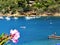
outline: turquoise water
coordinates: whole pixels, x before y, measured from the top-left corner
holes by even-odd
[[[10,17],[11,19],[10,20],[6,20],[4,16],[4,19],[0,19],[0,35],[2,32],[5,33],[10,34],[10,30],[12,29],[16,29],[20,32],[21,36],[19,39],[19,42],[15,44],[11,42],[8,42],[8,44],[15,45],[57,45],[57,43],[60,43],[60,40],[52,40],[48,39],[48,35],[50,35],[55,32],[58,34],[56,35],[60,35],[60,17],[42,17],[38,18],[30,19],[29,20],[24,17],[21,17],[17,19],[12,18],[14,17]]]

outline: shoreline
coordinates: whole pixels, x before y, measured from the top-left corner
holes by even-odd
[[[17,14],[0,14],[0,17],[4,16],[11,17],[26,17],[24,16],[31,17],[40,16],[44,17],[49,16],[60,17],[60,13],[55,13],[53,14],[49,13],[45,13],[37,15],[30,14],[32,15],[27,14],[23,15],[19,14],[15,13]]]

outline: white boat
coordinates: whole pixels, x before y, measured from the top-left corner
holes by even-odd
[[[10,17],[5,17],[6,20],[10,20]]]
[[[51,39],[59,39],[60,41],[60,36],[54,35],[49,35],[48,38]]]
[[[3,16],[0,16],[0,19],[4,19]]]
[[[14,19],[18,19],[18,17],[14,17]]]

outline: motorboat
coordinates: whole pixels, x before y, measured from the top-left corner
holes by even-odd
[[[55,35],[51,34],[53,35],[50,35],[49,34],[48,39],[59,39],[60,41],[60,36]]]

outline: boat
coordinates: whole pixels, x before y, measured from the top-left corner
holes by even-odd
[[[56,39],[60,40],[60,36],[59,36],[52,34],[53,35],[49,35],[48,38],[49,39]]]

